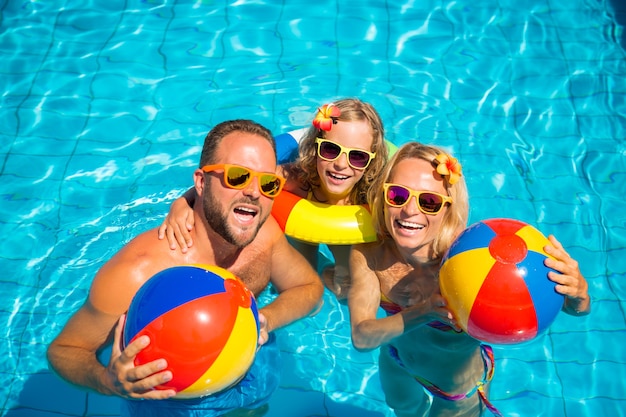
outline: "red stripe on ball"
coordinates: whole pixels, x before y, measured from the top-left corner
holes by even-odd
[[[493,343],[517,343],[531,339],[537,335],[537,320],[533,303],[523,277],[519,276],[519,271],[516,265],[497,262],[488,273],[484,281],[472,307],[468,322],[468,334],[480,340],[487,340]]]
[[[195,299],[163,314],[149,324],[136,335],[133,340],[146,333],[151,339],[150,345],[139,353],[134,361],[136,366],[147,363],[160,358],[167,358],[168,368],[173,373],[173,379],[167,383],[155,388],[160,389],[173,389],[180,391],[190,386],[211,367],[229,338],[235,322],[241,298],[235,297],[229,291]]]

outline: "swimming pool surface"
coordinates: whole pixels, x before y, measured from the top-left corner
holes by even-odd
[[[356,96],[376,106],[385,123],[388,139],[397,145],[413,139],[440,145],[452,150],[462,162],[471,197],[470,223],[495,216],[521,219],[558,238],[581,266],[593,299],[592,314],[581,319],[560,314],[547,333],[524,345],[494,347],[497,364],[490,398],[506,416],[626,416],[626,120],[626,56],[623,44],[624,6],[601,0],[507,0],[322,2],[216,1],[99,1],[49,2],[0,0],[0,233],[3,237],[0,282],[0,410],[3,416],[117,416],[119,400],[75,389],[49,372],[45,358],[45,348],[84,299],[96,270],[134,235],[160,224],[172,200],[189,187],[205,133],[215,124],[230,118],[253,118],[279,133],[308,125],[318,105],[343,97]],[[351,347],[347,309],[327,293],[323,311],[277,332],[285,358],[281,387],[270,403],[269,417],[391,417],[379,387],[375,353],[358,353]]]

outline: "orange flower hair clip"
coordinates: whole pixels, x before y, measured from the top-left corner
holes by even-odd
[[[340,109],[332,103],[330,104],[326,104],[318,108],[318,112],[313,121],[313,125],[317,128],[326,131],[330,131],[333,124],[337,123],[337,118],[341,115]]]
[[[460,178],[462,175],[462,167],[456,158],[444,153],[441,153],[436,157],[434,162],[437,164],[436,171],[441,175],[448,178],[448,183],[451,185],[455,184]]]

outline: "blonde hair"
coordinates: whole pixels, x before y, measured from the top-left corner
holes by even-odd
[[[388,163],[381,174],[372,185],[368,195],[368,201],[371,209],[374,226],[380,241],[390,237],[386,228],[384,212],[385,206],[383,191],[383,184],[389,181],[397,164],[401,161],[407,159],[421,159],[432,163],[438,155],[446,151],[435,146],[425,145],[418,142],[410,142],[403,145],[394,155]],[[463,175],[453,186],[448,182],[448,178],[444,176],[444,184],[448,195],[452,198],[452,202],[445,212],[440,231],[432,244],[432,250],[434,258],[440,258],[450,246],[460,231],[466,227],[468,219],[469,207],[467,187]],[[435,161],[433,168],[437,167]]]
[[[372,105],[355,98],[345,98],[332,103],[340,110],[341,114],[336,120],[340,122],[361,121],[367,121],[373,133],[371,152],[375,152],[376,156],[365,170],[363,176],[350,192],[349,199],[352,204],[364,204],[367,200],[367,192],[373,182],[380,174],[388,158],[388,150],[384,140],[384,128],[379,115]],[[317,146],[314,140],[318,137],[325,137],[325,131],[316,128],[312,125],[299,143],[299,159],[286,168],[289,175],[294,175],[305,190],[309,190],[320,185],[320,178],[317,169]]]

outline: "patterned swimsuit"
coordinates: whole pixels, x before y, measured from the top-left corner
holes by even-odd
[[[492,379],[495,369],[495,361],[492,348],[482,343],[480,346],[484,365],[484,376],[472,389],[465,393],[459,394],[451,394],[444,391],[429,381],[419,376],[410,375],[435,397],[451,401],[457,401],[469,398],[476,393],[477,393],[485,406],[496,416],[501,417],[502,415],[488,399],[484,390],[484,386]],[[381,292],[381,298],[380,305],[388,316],[396,314],[404,308],[393,302],[383,294]],[[432,321],[426,325],[441,331],[451,332],[461,332],[444,323],[437,321]],[[390,355],[400,367],[407,369],[400,358],[397,350],[393,345],[388,345],[388,350]]]

